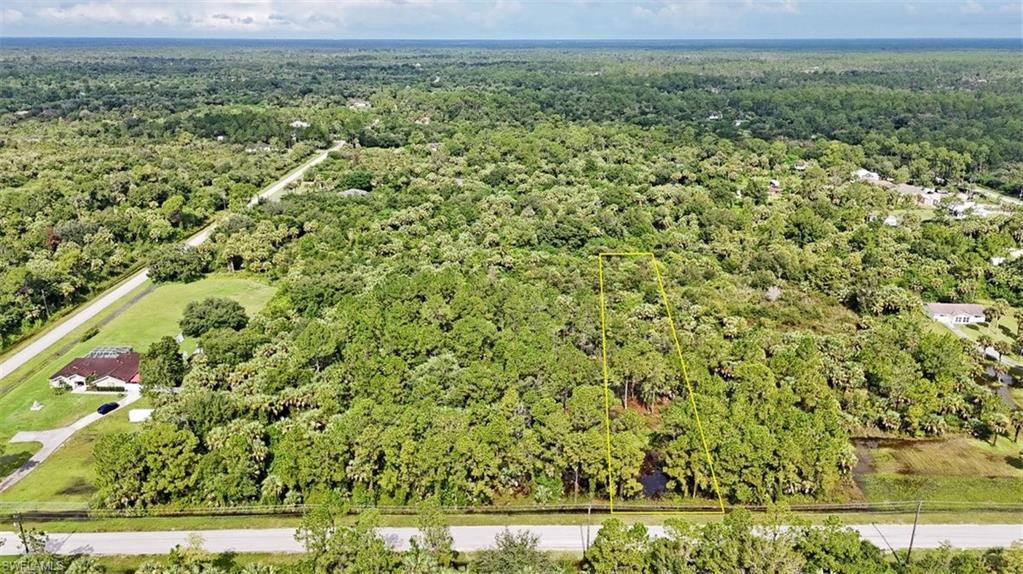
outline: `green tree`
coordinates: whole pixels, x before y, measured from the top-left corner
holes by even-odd
[[[446,525],[439,501],[435,496],[420,502],[417,518],[417,526],[419,530],[418,538],[420,547],[434,558],[438,565],[445,567],[450,565],[456,554],[453,549],[453,539],[449,529]]]
[[[372,191],[373,187],[373,175],[370,171],[356,169],[350,172],[342,179],[341,186],[345,188],[352,188],[361,189],[367,191]]]
[[[861,538],[858,532],[842,526],[841,521],[830,516],[823,526],[817,525],[800,527],[795,549],[806,561],[805,572],[827,572],[835,574],[886,574],[893,571],[891,565],[879,548]]]
[[[178,344],[173,338],[165,336],[153,343],[141,356],[139,371],[140,381],[144,388],[151,389],[169,388],[180,387],[186,372],[186,367]]]
[[[229,328],[236,331],[245,327],[248,321],[244,307],[236,301],[226,298],[212,297],[197,301],[192,301],[186,307],[179,324],[184,335],[191,337],[198,337],[213,329],[222,328]]]
[[[556,571],[555,565],[547,554],[538,549],[538,540],[537,536],[527,531],[521,531],[513,532],[506,529],[496,536],[494,547],[480,551],[476,560],[471,563],[470,570],[480,574],[544,574]]]
[[[1014,429],[1014,442],[1018,442],[1019,436],[1022,429],[1023,431],[1023,408],[1016,407],[1018,408],[1013,409],[1009,416],[1011,428]]]
[[[336,498],[331,498],[328,502],[312,510],[303,517],[294,537],[306,547],[308,569],[314,574],[375,574],[394,571],[400,559],[374,531],[377,525],[377,515],[372,510],[361,513],[353,525],[346,521],[350,506]]]
[[[1010,419],[1004,413],[994,412],[984,416],[983,421],[991,438],[992,447],[996,444],[998,436],[1007,434],[1010,427]]]
[[[149,276],[153,281],[158,283],[175,281],[188,282],[201,278],[209,269],[211,258],[207,249],[181,245],[167,245],[154,250],[148,261],[149,267]]]
[[[646,571],[649,558],[650,542],[645,525],[638,523],[628,526],[620,520],[611,518],[605,521],[593,543],[585,552],[585,560],[587,571],[596,574],[642,574]]]

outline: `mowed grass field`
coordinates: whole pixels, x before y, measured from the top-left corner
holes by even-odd
[[[19,502],[35,502],[86,503],[96,489],[94,485],[95,474],[93,448],[99,438],[109,433],[131,431],[141,426],[129,422],[128,414],[131,409],[150,408],[152,404],[148,398],[143,398],[126,408],[116,410],[78,432],[50,457],[31,473],[6,491],[0,494],[0,503]]]
[[[264,283],[249,278],[221,275],[215,275],[193,283],[161,285],[116,316],[93,337],[83,342],[74,342],[82,335],[74,332],[57,346],[75,343],[70,350],[59,357],[45,360],[36,364],[32,373],[25,381],[0,397],[0,444],[5,443],[18,431],[56,428],[70,423],[111,399],[110,395],[55,394],[48,384],[48,377],[72,359],[81,356],[97,346],[129,346],[140,352],[145,350],[151,343],[164,336],[174,336],[180,332],[178,323],[185,307],[189,302],[209,297],[226,297],[240,302],[250,315],[261,309],[273,294],[274,288]],[[54,454],[47,462],[9,491],[0,495],[0,501],[19,492],[32,492],[38,477],[46,477],[46,465],[57,464],[73,449],[88,448],[91,457],[91,446],[75,437]],[[39,447],[38,443],[24,444],[4,444],[4,454],[0,459],[0,474],[5,475],[25,461]],[[35,400],[44,405],[41,410],[33,412],[29,409]],[[187,351],[195,348],[195,341],[186,340],[183,346]],[[81,473],[67,476],[71,480],[82,477]],[[96,423],[96,428],[101,428],[102,423]],[[60,491],[63,487],[47,491]]]
[[[868,449],[861,448],[857,454],[861,456],[865,453],[869,456],[872,472],[860,474],[855,478],[867,500],[874,502],[906,500],[925,500],[949,502],[978,502],[1023,503],[1023,458],[1020,453],[1023,445],[1001,436],[993,447],[989,442],[963,437],[955,437],[945,440],[913,441],[888,441]]]
[[[977,342],[979,338],[985,335],[989,336],[993,341],[1007,346],[1012,347],[1019,328],[1019,324],[1017,318],[1011,313],[1002,317],[992,323],[988,323],[965,325],[959,326],[960,331],[973,341]],[[1017,353],[1007,353],[1006,357],[1012,358],[1019,361],[1021,358]],[[985,305],[990,305],[990,301],[980,301]],[[1019,313],[1018,309],[1015,313]]]

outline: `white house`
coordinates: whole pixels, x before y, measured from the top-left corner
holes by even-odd
[[[887,226],[894,227],[898,226],[898,218],[894,215],[889,215],[883,220],[883,224]]]
[[[856,179],[862,181],[880,181],[880,177],[877,173],[867,170],[863,168],[858,168],[857,170],[853,171],[851,175]]]
[[[981,217],[988,217],[990,214],[986,206],[970,201],[963,201],[949,206],[948,211],[949,215],[956,219],[963,219],[972,214]]]
[[[304,129],[310,127],[310,124],[304,121],[300,120],[296,120],[290,123],[291,128]]]
[[[925,309],[929,317],[937,321],[947,325],[958,325],[983,323],[987,320],[984,313],[985,306],[974,304],[940,303],[926,303]]]
[[[1023,256],[1023,249],[1011,249],[1006,256],[995,256],[990,259],[991,264],[995,266],[999,266],[1003,264],[1007,261],[1013,261]]]

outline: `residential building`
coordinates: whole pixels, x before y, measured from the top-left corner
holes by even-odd
[[[881,177],[877,173],[867,170],[863,168],[859,168],[850,174],[856,179],[862,181],[880,181]]]
[[[928,316],[937,321],[947,325],[958,325],[984,323],[986,319],[984,306],[975,304],[943,303],[928,303],[924,305]]]
[[[50,386],[55,387],[66,387],[72,390],[85,390],[90,386],[95,388],[124,387],[128,385],[138,385],[140,381],[139,373],[140,355],[128,347],[98,347],[84,356],[73,360],[49,378]]]

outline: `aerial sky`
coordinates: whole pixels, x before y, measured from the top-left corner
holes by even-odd
[[[132,37],[392,39],[599,39],[818,38],[1020,38],[1023,34],[1023,1],[1019,0],[493,0],[180,0],[159,2],[151,0],[1,0],[0,5],[0,36],[85,36]]]

